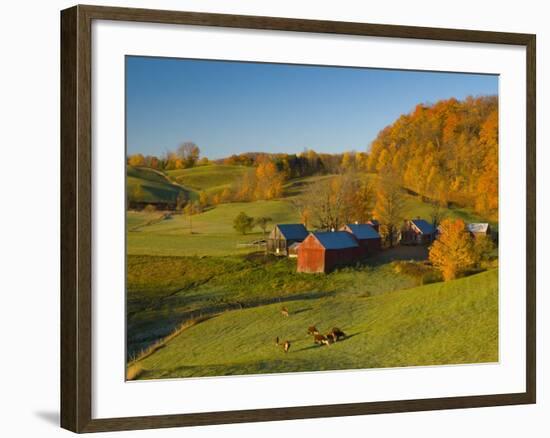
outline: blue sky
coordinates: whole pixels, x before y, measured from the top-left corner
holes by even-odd
[[[402,114],[409,112],[419,103],[432,103],[443,98],[498,94],[498,76],[485,75],[425,72],[337,67],[327,67],[141,57],[126,57],[126,90],[127,152],[160,155],[169,150],[175,150],[183,141],[193,141],[200,146],[202,156],[221,158],[231,154],[254,151],[298,153],[309,147],[319,152],[337,153],[349,150],[366,151],[378,132]]]

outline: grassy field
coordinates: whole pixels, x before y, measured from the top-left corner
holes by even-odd
[[[175,185],[164,175],[160,172],[146,168],[137,168],[127,165],[126,190],[134,201],[143,202],[174,202],[180,192],[185,191],[184,188]],[[137,191],[140,196],[135,196]]]
[[[384,259],[373,258],[358,266],[345,268],[326,275],[300,274],[296,272],[296,260],[271,256],[266,257],[262,253],[239,256],[211,257],[180,257],[128,256],[127,295],[128,351],[130,357],[159,338],[167,335],[181,322],[200,315],[230,308],[258,306],[266,303],[295,301],[307,297],[326,297],[341,294],[367,297],[418,285],[418,280],[396,273],[391,264],[381,263]]]
[[[237,233],[233,228],[233,220],[241,211],[253,217],[264,216],[272,217],[273,223],[293,223],[299,220],[298,214],[290,202],[282,200],[260,201],[246,203],[238,203],[222,204],[190,218],[184,215],[175,215],[157,224],[140,228],[136,231],[127,231],[127,254],[135,254],[191,256],[198,255],[228,255],[251,252],[258,248],[238,248],[237,245],[253,241],[262,237],[261,231],[257,228],[251,233],[244,235]],[[141,223],[147,223],[155,214],[160,217],[160,213],[128,212],[127,216],[128,230]]]
[[[141,369],[140,378],[174,377],[379,367],[495,361],[497,357],[497,286],[498,274],[496,270],[449,282],[421,286],[421,281],[395,268],[395,260],[426,259],[427,249],[406,247],[385,251],[361,264],[324,275],[297,274],[295,259],[267,257],[254,246],[244,246],[264,237],[258,228],[243,236],[233,229],[233,220],[241,211],[252,217],[268,216],[273,223],[299,223],[299,215],[291,200],[302,194],[307,186],[334,177],[327,175],[290,180],[285,184],[283,198],[276,200],[219,204],[191,217],[179,214],[164,216],[163,212],[128,211],[127,216],[127,342],[129,359],[169,335],[183,323],[210,318],[178,333],[157,351],[135,364]],[[239,166],[210,165],[189,169],[170,171],[168,175],[145,169],[128,167],[128,191],[138,185],[147,196],[160,200],[184,189],[193,200],[200,191],[214,192],[233,185],[247,169]],[[351,335],[346,341],[327,347],[315,347],[304,331],[313,323],[325,332],[336,325]],[[429,219],[431,206],[419,196],[405,192],[405,217]],[[484,221],[469,210],[454,207],[444,209],[445,216],[470,221]],[[273,343],[275,336],[292,341],[291,351],[286,355]],[[291,316],[284,319],[279,311],[283,304],[289,308]]]
[[[128,254],[137,255],[196,256],[211,255],[216,256],[248,253],[258,248],[243,248],[238,245],[256,240],[264,236],[258,228],[246,235],[237,234],[233,228],[233,220],[241,211],[252,217],[264,216],[272,218],[272,225],[278,223],[299,223],[299,214],[289,199],[301,194],[306,186],[333,177],[329,175],[290,180],[285,186],[285,198],[269,201],[241,202],[221,204],[210,208],[200,214],[194,215],[191,219],[183,215],[174,215],[170,218],[150,226],[135,228],[139,225],[147,223],[156,216],[160,218],[160,213],[128,212],[127,217],[128,228],[127,243]],[[230,184],[231,176],[243,167],[233,166],[210,165],[191,169],[172,171],[187,174],[198,174],[197,181],[201,181],[208,175],[212,175],[213,187],[219,187],[218,184]],[[418,196],[406,194],[404,216],[409,218],[420,217],[428,219],[431,207]],[[460,218],[466,221],[482,221],[482,219],[467,209],[459,208],[445,208],[444,213],[446,217]],[[201,185],[191,180],[187,184],[195,183],[197,188],[208,189],[208,184],[204,183]],[[217,168],[230,169],[218,172]],[[494,229],[499,225],[494,223]]]
[[[167,171],[167,175],[173,180],[179,184],[197,191],[216,192],[221,191],[225,188],[229,188],[241,179],[243,175],[249,168],[243,166],[225,165],[207,165],[186,169],[182,169]]]
[[[498,271],[494,270],[446,283],[438,283],[374,296],[353,294],[341,294],[298,300],[288,304],[291,315],[285,318],[279,313],[280,303],[226,312],[183,331],[163,347],[139,362],[138,366],[143,369],[139,377],[143,379],[323,370],[424,365],[494,362],[498,360]],[[349,335],[348,339],[330,346],[315,346],[305,332],[312,323],[324,332],[337,325]],[[273,342],[276,336],[292,343],[290,351],[287,355]]]

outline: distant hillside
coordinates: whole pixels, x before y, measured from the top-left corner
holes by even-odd
[[[160,172],[152,169],[131,166],[127,164],[127,174],[126,183],[127,195],[130,202],[143,203],[175,203],[178,196],[181,192],[186,192],[184,189],[174,184],[164,175]]]
[[[392,124],[381,131],[371,146],[368,161],[369,172],[388,172],[405,187],[429,198],[471,207],[484,216],[496,218],[498,211],[498,96],[486,96],[459,101],[455,99],[443,100],[431,105],[418,105],[411,113],[401,116]]]
[[[369,297],[361,294],[340,294],[334,297],[312,298],[287,303],[290,314],[289,318],[281,317],[279,304],[229,311],[185,330],[160,349],[137,363],[142,370],[140,378],[170,378],[214,375],[266,373],[321,370],[494,362],[498,361],[498,271],[494,270],[465,278],[443,283],[438,283]],[[305,331],[313,323],[324,333],[335,326],[344,330],[350,338],[327,347],[315,346]],[[287,355],[273,342],[277,336],[292,343],[290,351]]]
[[[224,165],[206,165],[185,169],[173,170],[167,171],[167,175],[179,184],[197,191],[217,192],[230,187],[241,179],[244,174],[248,169],[244,166]]]

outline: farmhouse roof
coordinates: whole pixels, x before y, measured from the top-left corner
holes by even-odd
[[[342,249],[358,247],[358,244],[354,237],[349,233],[345,231],[337,231],[333,232],[318,232],[312,233],[325,249]]]
[[[422,234],[431,234],[435,233],[435,229],[432,224],[428,223],[426,220],[420,219],[415,219],[410,221],[419,229]]]
[[[282,235],[288,240],[301,240],[305,239],[308,235],[308,231],[303,224],[276,224],[277,227]]]
[[[468,231],[472,233],[487,233],[489,227],[489,223],[468,223],[467,226]]]
[[[361,240],[366,239],[376,239],[380,238],[380,234],[369,224],[347,224],[347,226],[356,237]]]

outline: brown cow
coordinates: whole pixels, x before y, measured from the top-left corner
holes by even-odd
[[[289,315],[289,312],[287,308],[288,307],[282,307],[281,312],[282,315],[286,317],[290,316]]]
[[[310,326],[309,328],[308,326],[308,335],[315,335],[319,334],[319,333],[318,329],[314,326]]]
[[[326,337],[320,334],[316,334],[315,336],[314,334],[314,342],[315,344],[319,344],[321,345],[326,341]]]
[[[343,339],[347,336],[343,331],[336,327],[334,327],[331,332],[331,334],[334,339],[334,341],[340,341],[338,340]]]

